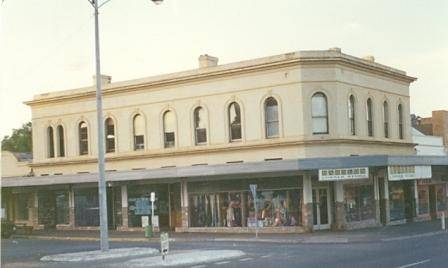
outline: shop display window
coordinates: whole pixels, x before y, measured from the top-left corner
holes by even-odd
[[[344,185],[344,194],[345,206],[346,218],[347,222],[352,222],[373,219],[375,218],[375,209],[374,194],[373,185]]]
[[[28,210],[29,194],[25,193],[21,194],[19,194],[15,195],[15,200],[16,200],[14,209],[15,215],[15,219],[18,220],[28,220],[29,216]]]
[[[405,203],[404,190],[402,185],[401,182],[389,182],[389,193],[390,215],[390,220],[392,221],[397,220],[401,220],[405,218]]]
[[[445,198],[446,194],[445,189],[445,185],[436,185],[436,208],[438,212],[440,212],[445,211],[447,206],[446,207]]]
[[[128,221],[129,227],[142,227],[142,216],[149,216],[149,223],[151,223],[151,216],[152,210],[150,198],[150,193],[155,192],[156,201],[154,203],[154,214],[159,216],[159,226],[163,226],[168,224],[169,213],[168,194],[166,186],[154,185],[140,185],[136,186],[128,186]]]
[[[74,191],[75,205],[75,226],[99,226],[99,208],[98,189],[94,188],[90,188],[86,189],[78,189]]]
[[[428,186],[419,186],[418,189],[418,212],[420,215],[429,213],[429,195]]]

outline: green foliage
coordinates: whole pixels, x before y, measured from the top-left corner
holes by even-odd
[[[13,132],[11,136],[4,136],[1,146],[3,150],[14,152],[32,152],[32,126],[31,121],[27,123],[23,124],[21,128],[17,129],[13,129]]]

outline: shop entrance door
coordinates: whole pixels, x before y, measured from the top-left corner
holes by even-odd
[[[313,220],[314,230],[322,230],[330,228],[330,217],[329,219],[330,211],[329,212],[330,204],[330,199],[328,195],[328,188],[316,188],[312,190],[313,208]]]

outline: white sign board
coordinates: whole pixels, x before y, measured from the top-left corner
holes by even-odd
[[[153,223],[152,222],[153,227],[154,227],[158,228],[159,226],[159,216],[157,215],[155,215],[152,217]]]
[[[350,168],[328,169],[319,169],[319,181],[340,181],[344,180],[363,179],[368,179],[369,177],[369,168],[367,167],[361,167],[357,168]]]
[[[432,173],[431,166],[388,166],[388,177],[389,181],[409,180],[418,179],[425,179],[432,178]]]
[[[142,227],[145,227],[149,225],[149,216],[141,216],[141,219]]]

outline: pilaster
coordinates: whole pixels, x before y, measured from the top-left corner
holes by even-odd
[[[312,191],[312,184],[311,175],[307,174],[306,173],[303,177],[303,195],[302,216],[302,224],[305,229],[305,230],[310,232],[313,231],[313,212]]]

